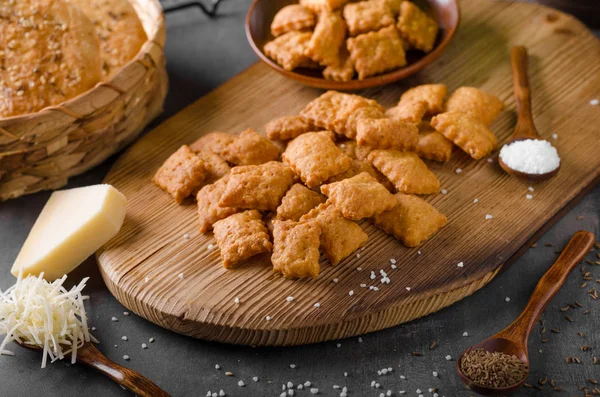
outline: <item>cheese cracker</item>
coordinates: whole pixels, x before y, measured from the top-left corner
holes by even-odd
[[[348,39],[346,44],[358,75],[359,80],[381,73],[404,66],[407,62],[402,38],[399,36],[398,32],[394,26],[388,26],[378,31],[365,33]]]
[[[368,239],[368,236],[357,223],[347,219],[330,203],[325,203],[312,210],[301,218],[302,221],[312,221],[317,222],[321,229],[320,243],[320,247],[331,263],[334,266],[350,255],[365,244]]]
[[[293,139],[302,134],[308,132],[314,131],[317,129],[312,125],[304,121],[300,116],[284,116],[270,121],[266,124],[265,129],[268,138],[272,140],[280,140],[285,141]]]
[[[415,48],[425,52],[430,52],[433,48],[437,37],[438,29],[437,23],[412,2],[408,1],[404,1],[401,5],[400,10],[400,14],[397,25],[398,30],[401,32],[403,38],[406,40]]]
[[[312,36],[312,32],[299,32],[293,31],[280,35],[273,40],[265,44],[264,49],[265,54],[270,58],[274,60],[282,67],[286,70],[291,71],[296,68],[308,65],[310,60],[305,54],[308,44]]]
[[[342,213],[345,218],[353,220],[358,220],[370,217],[374,215],[390,209],[396,204],[392,194],[381,184],[373,177],[367,173],[363,172],[351,178],[321,186],[321,192],[328,196],[330,202]]]
[[[340,60],[340,50],[344,42],[346,34],[346,26],[339,12],[332,12],[324,11],[319,14],[317,24],[310,40],[306,47],[304,54],[314,61],[324,66],[334,66],[339,64]]]
[[[384,117],[384,108],[375,101],[357,95],[341,93],[336,91],[328,91],[307,104],[300,114],[303,120],[311,124],[346,136],[350,138],[354,138],[356,133],[355,127],[357,118],[369,118]]]
[[[328,80],[339,81],[346,82],[344,81],[349,81],[353,78],[355,71],[353,61],[344,45],[340,50],[339,61],[337,65],[327,66],[323,71],[323,77]]]
[[[394,185],[382,174],[370,163],[362,160],[354,159],[353,164],[348,170],[342,173],[336,175],[326,181],[327,184],[340,181],[346,179],[353,177],[363,172],[367,172],[368,174],[372,176],[388,190],[388,191],[392,192],[396,191]]]
[[[417,102],[421,101],[425,102],[427,108],[426,113],[430,115],[436,114],[443,111],[444,98],[447,94],[447,87],[443,84],[424,84],[426,85],[421,85],[411,88],[403,93],[397,105],[401,107]]]
[[[279,148],[266,138],[255,131],[249,128],[236,137],[234,141],[229,144],[222,153],[222,157],[232,164],[239,165],[255,165],[277,160],[280,154]]]
[[[300,4],[305,7],[316,13],[320,13],[322,11],[333,11],[339,8],[349,1],[347,0],[300,0]]]
[[[299,4],[291,4],[280,9],[275,16],[271,24],[271,33],[276,37],[291,31],[299,31],[312,29],[314,27],[316,20],[314,13],[308,9]]]
[[[418,142],[418,127],[414,124],[400,122],[387,118],[379,119],[363,119],[358,121],[356,139],[359,146],[368,146],[373,148],[386,149],[391,148],[401,150],[414,150]]]
[[[262,221],[261,214],[255,210],[249,210],[244,212],[231,215],[225,219],[217,221],[214,225],[214,236],[220,250],[223,266],[228,269],[236,267],[251,257],[261,253],[271,252],[272,248],[267,229]]]
[[[224,207],[219,205],[219,202],[226,188],[228,180],[228,175],[212,184],[204,186],[196,195],[197,205],[197,209],[200,227],[199,226],[200,232],[205,233],[211,230],[214,223],[231,215],[241,211],[241,209],[232,207]]]
[[[297,221],[305,214],[326,201],[325,197],[317,192],[309,189],[301,184],[297,183],[292,186],[285,195],[277,209],[276,218],[278,220],[290,220]]]
[[[353,159],[361,160],[362,161],[366,160],[368,155],[368,154],[374,149],[368,146],[359,146],[356,141],[352,140],[345,140],[336,143],[336,146],[345,154]]]
[[[325,181],[335,175],[345,171],[352,166],[352,159],[342,153],[334,144],[332,138],[332,133],[328,131],[308,133],[301,135],[290,142],[282,156],[283,161],[287,163],[307,186],[312,188],[318,186]]]
[[[225,160],[218,155],[208,150],[203,150],[195,153],[203,161],[205,168],[205,175],[204,184],[210,184],[220,179],[229,173],[230,167]]]
[[[416,101],[407,103],[401,106],[399,105],[386,110],[385,115],[390,118],[399,122],[408,123],[418,124],[423,118],[427,111],[427,103],[423,101]]]
[[[450,112],[446,112],[433,117],[431,121],[431,125],[448,139],[452,141],[464,151],[470,155],[473,159],[478,160],[488,155],[495,150],[498,144],[498,138],[482,122],[464,113]]]
[[[155,184],[168,193],[174,198],[177,203],[180,203],[196,189],[201,186],[204,181],[206,175],[206,171],[204,163],[200,158],[193,153],[187,145],[183,145],[165,161],[155,174],[152,180]]]
[[[440,162],[447,162],[451,157],[452,151],[454,146],[453,142],[449,140],[430,126],[430,124],[426,122],[422,122],[419,127],[420,132],[419,136],[419,140],[415,151],[419,157]]]
[[[373,223],[387,233],[392,235],[408,247],[416,247],[428,238],[447,223],[447,218],[436,209],[424,200],[416,196],[397,193],[395,196],[397,203],[391,210],[384,212],[373,217]]]
[[[234,135],[224,132],[212,132],[206,134],[199,138],[190,145],[190,149],[195,152],[206,151],[210,151],[216,154],[221,155],[227,146],[234,141],[235,137]]]
[[[380,1],[373,1],[369,0],[351,3],[345,6],[343,10],[343,16],[347,24],[350,36],[354,36],[371,31],[376,31],[384,27],[396,23],[391,9],[384,3]]]
[[[449,112],[457,112],[467,114],[480,121],[488,127],[500,113],[504,107],[503,102],[495,96],[482,91],[473,87],[460,87],[451,95],[446,104],[446,110]]]
[[[384,175],[395,185],[396,189],[400,192],[412,194],[427,194],[438,193],[440,186],[439,181],[435,175],[419,157],[415,153],[409,152],[403,152],[395,150],[383,150],[379,149],[372,151],[369,155],[368,160]]]
[[[228,178],[227,186],[219,201],[219,205],[227,207],[232,207],[270,211],[275,211],[281,202],[282,198],[294,182],[294,175],[291,169],[281,162],[273,161],[258,165],[239,166],[232,168]]]
[[[273,235],[273,251],[271,259],[274,271],[281,274],[286,278],[303,278],[310,277],[315,278],[319,275],[320,267],[319,260],[320,256],[319,251],[321,231],[319,225],[315,222],[306,222],[280,221],[276,220],[272,222],[274,226]]]

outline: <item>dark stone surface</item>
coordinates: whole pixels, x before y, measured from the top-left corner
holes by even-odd
[[[438,388],[441,396],[468,396],[472,394],[461,385],[454,371],[455,361],[445,361],[446,354],[455,359],[463,349],[505,327],[519,314],[539,279],[574,232],[582,228],[599,234],[600,186],[589,194],[547,233],[510,268],[473,296],[437,313],[405,325],[356,338],[321,344],[286,348],[252,348],[210,343],[178,335],[158,327],[134,315],[124,316],[125,309],[106,290],[93,259],[88,260],[70,278],[75,281],[91,275],[87,291],[90,295],[89,315],[104,354],[115,361],[143,373],[174,396],[205,396],[208,390],[218,392],[221,388],[230,396],[280,396],[282,383],[292,382],[296,385],[309,380],[322,396],[337,396],[341,393],[333,385],[347,386],[349,396],[378,396],[383,391],[392,390],[395,397],[404,389],[407,396],[417,396],[417,388],[427,397],[429,388]],[[245,40],[242,21],[250,0],[225,1],[219,19],[209,20],[196,9],[178,12],[167,17],[168,33],[167,55],[171,87],[162,119],[171,115],[254,62],[255,58]],[[585,292],[590,288],[600,288],[596,282],[589,282],[587,288],[579,288],[583,277],[577,269],[543,315],[547,328],[561,329],[559,334],[547,332],[548,343],[543,343],[537,326],[530,341],[531,369],[530,384],[547,375],[565,388],[564,395],[584,395],[578,390],[581,385],[593,388],[586,378],[600,378],[600,366],[592,366],[592,357],[600,355],[600,302],[592,300]],[[87,368],[60,361],[40,371],[40,355],[11,345],[17,357],[0,357],[0,396],[127,396],[131,394]],[[41,193],[0,204],[0,288],[5,289],[15,282],[8,270],[50,193]],[[115,158],[89,172],[72,180],[69,187],[99,183]],[[568,322],[559,308],[576,300],[592,311],[584,316],[583,309],[569,310],[575,322]],[[524,389],[516,395],[533,396],[553,394],[547,384],[542,391]],[[568,354],[583,358],[583,365],[566,365],[564,359]],[[600,277],[600,266],[587,266],[596,281]],[[394,369],[390,375],[378,376],[377,370],[390,367]],[[409,356],[412,351],[423,352],[422,358]],[[583,344],[593,347],[588,353],[580,351]],[[370,385],[373,380],[381,384],[381,389],[374,389]],[[428,347],[434,339],[438,346],[431,352]],[[296,392],[296,396],[312,395],[304,390]],[[149,343],[149,349],[141,350],[141,343]],[[124,353],[132,358],[128,363],[122,359]],[[225,377],[225,371],[233,371],[234,377]],[[246,387],[238,387],[238,380],[244,380]],[[597,260],[595,251],[587,257]],[[433,378],[432,371],[439,372],[439,378]],[[120,340],[123,335],[128,335],[128,342]],[[156,338],[153,344],[147,342],[150,337]],[[260,377],[258,382],[251,381],[254,376]],[[110,322],[115,315],[119,322]]]

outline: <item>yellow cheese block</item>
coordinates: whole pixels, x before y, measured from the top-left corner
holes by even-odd
[[[104,244],[118,233],[124,220],[126,211],[126,197],[111,185],[104,184],[53,192],[30,232],[11,270],[16,277],[22,267],[24,277],[30,274],[38,276],[43,271],[45,280],[52,281],[69,273]]]

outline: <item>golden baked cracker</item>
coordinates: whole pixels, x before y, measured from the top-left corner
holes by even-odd
[[[388,7],[392,13],[395,19],[398,15],[399,15],[401,7],[402,2],[406,0],[376,0],[374,1],[378,1]]]
[[[275,211],[280,204],[283,197],[294,182],[294,175],[292,170],[286,165],[280,162],[273,161],[258,165],[239,166],[232,168],[229,177],[226,188],[219,201],[219,205],[229,207]]]
[[[311,188],[316,187],[331,177],[347,170],[352,164],[352,159],[342,153],[334,144],[332,138],[332,133],[328,131],[308,133],[301,135],[290,142],[287,147],[282,156],[283,161],[287,163],[306,185]]]
[[[339,8],[348,2],[350,0],[300,0],[300,4],[305,7],[309,9],[315,13],[319,13],[322,11],[333,11]]]
[[[422,101],[416,101],[407,103],[401,106],[398,105],[386,110],[385,115],[390,118],[399,122],[410,123],[416,124],[420,123],[427,111],[427,106],[426,102]]]
[[[344,130],[344,135],[348,138],[355,139],[358,131],[358,123],[360,120],[367,119],[371,120],[384,118],[385,114],[382,108],[376,107],[364,107],[358,109],[350,114],[347,119]]]
[[[390,209],[396,204],[392,194],[381,184],[373,177],[367,173],[363,172],[351,178],[321,186],[321,192],[328,196],[329,200],[347,219],[356,220],[370,217],[374,215]]]
[[[276,218],[278,220],[289,220],[298,221],[300,217],[308,212],[320,204],[325,202],[326,198],[321,194],[310,189],[301,184],[296,183],[286,193],[277,209]]]
[[[433,117],[431,121],[431,125],[448,139],[452,141],[464,151],[470,155],[473,159],[478,160],[488,155],[495,150],[498,144],[498,140],[494,133],[487,128],[482,122],[464,113],[450,112],[446,112]]]
[[[224,159],[233,164],[238,165],[255,165],[277,160],[280,154],[279,148],[269,140],[252,129],[249,128],[236,137],[233,142],[229,144],[221,154]]]
[[[307,104],[305,108],[301,111],[300,116],[307,122],[316,126],[353,138],[356,131],[352,129],[355,124],[357,113],[364,117],[369,117],[373,118],[379,113],[383,118],[384,108],[375,101],[356,95],[342,93],[335,91],[328,91]],[[361,108],[370,108],[368,110]],[[353,124],[350,119],[354,120]]]
[[[368,236],[357,223],[343,217],[342,213],[335,208],[331,203],[323,203],[303,216],[300,221],[313,221],[317,222],[321,229],[320,244],[321,249],[334,267],[336,265],[366,243]]]
[[[336,142],[336,146],[345,154],[353,159],[361,160],[362,161],[366,160],[368,155],[373,148],[366,146],[360,146],[353,140],[346,140],[342,141]]]
[[[407,62],[402,38],[394,26],[388,26],[377,31],[365,33],[348,39],[347,46],[359,78],[361,80],[374,75],[405,66]]]
[[[327,66],[323,71],[323,77],[328,80],[345,82],[352,80],[355,72],[353,61],[344,45],[340,50],[339,58],[339,62],[337,65]]]
[[[433,48],[436,40],[439,27],[436,21],[431,18],[412,2],[405,1],[401,4],[400,11],[400,15],[398,20],[397,27],[403,38],[411,44],[415,48],[429,53]]]
[[[265,129],[268,138],[272,140],[281,140],[285,141],[293,139],[304,133],[314,131],[317,129],[312,124],[305,122],[300,116],[284,116],[279,118],[271,120],[266,124]]]
[[[229,173],[230,167],[225,160],[224,160],[218,155],[208,150],[203,150],[195,153],[203,161],[205,169],[205,173],[204,184],[210,184],[220,179]]]
[[[414,152],[403,152],[389,149],[385,150],[378,149],[372,151],[369,155],[368,160],[384,175],[395,185],[396,189],[400,192],[411,194],[430,194],[439,192],[440,186],[439,180],[421,159]]]
[[[417,147],[415,151],[419,157],[442,162],[446,162],[451,158],[452,152],[454,146],[453,142],[449,140],[430,126],[428,122],[422,122],[419,127],[420,132]]]
[[[426,240],[438,230],[447,224],[447,217],[424,200],[416,196],[398,193],[394,196],[398,203],[390,210],[377,215],[372,218],[373,223],[387,233],[392,235],[408,247],[416,247],[422,242]]]
[[[224,132],[211,132],[202,136],[195,141],[189,146],[191,150],[197,153],[203,151],[210,151],[218,155],[221,155],[227,146],[234,141],[235,137],[234,135]]]
[[[401,150],[415,150],[419,137],[417,126],[415,124],[400,122],[387,118],[380,119],[363,119],[358,121],[356,139],[359,146],[367,146],[372,148],[387,149],[389,148]]]
[[[272,248],[267,229],[263,223],[261,215],[257,210],[248,210],[243,212],[231,215],[214,223],[214,236],[220,251],[223,267],[228,269],[235,268],[251,257],[266,252],[271,252]]]
[[[277,12],[271,24],[271,32],[274,37],[292,31],[311,30],[315,25],[316,21],[315,14],[300,4],[292,4],[284,7]]]
[[[59,0],[16,0],[18,1],[0,1],[0,118],[35,112],[49,106],[59,104],[93,88],[102,77],[102,57],[99,40],[95,33],[92,21],[77,7],[69,1]]]
[[[474,118],[479,120],[488,127],[500,113],[504,107],[503,102],[495,96],[473,87],[460,87],[451,95],[446,104],[446,110],[449,112],[457,112],[467,114]]]
[[[306,47],[305,55],[314,61],[324,66],[337,66],[340,62],[340,49],[342,48],[346,34],[346,26],[339,12],[333,12],[323,11],[318,16],[318,20],[311,38]]]
[[[312,36],[312,32],[299,32],[293,31],[280,35],[273,40],[265,44],[264,49],[265,54],[270,58],[274,60],[282,67],[286,70],[291,71],[296,68],[301,67],[308,64],[309,59],[305,54],[307,46],[310,41]]]
[[[202,160],[192,152],[187,145],[183,145],[166,160],[157,171],[152,180],[155,184],[168,193],[174,198],[177,203],[180,203],[204,182],[205,176],[205,166]]]
[[[104,77],[110,78],[116,74],[120,68],[129,62],[136,56],[147,39],[143,26],[135,10],[128,0],[69,0],[84,12],[95,25],[96,33],[100,39],[100,48],[102,56]]]
[[[336,175],[326,181],[325,183],[328,184],[350,178],[355,176],[363,172],[366,172],[372,176],[380,183],[390,192],[394,192],[395,188],[393,184],[370,163],[362,160],[354,159],[352,167],[346,171],[342,173]]]
[[[375,1],[369,0],[367,1],[361,1],[347,4],[343,10],[343,16],[348,27],[349,34],[353,36],[372,31],[376,31],[384,27],[395,24],[395,20],[391,9],[384,3],[380,1]]]
[[[443,111],[444,99],[447,93],[447,87],[443,84],[424,84],[426,85],[421,85],[411,88],[403,93],[398,103],[398,106],[402,107],[414,102],[422,101],[426,103],[427,107],[426,114],[432,115]]]
[[[319,255],[320,236],[321,232],[319,225],[315,222],[305,222],[281,221],[275,220],[273,234],[273,251],[271,259],[274,271],[280,273],[286,278],[304,278],[309,277],[316,278],[320,272]]]
[[[225,191],[229,177],[230,176],[226,176],[212,184],[202,187],[196,196],[200,228],[199,226],[200,232],[205,233],[211,230],[214,223],[231,215],[244,210],[239,208],[219,206],[219,202]]]

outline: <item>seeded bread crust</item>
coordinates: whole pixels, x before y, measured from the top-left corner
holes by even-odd
[[[49,106],[59,104],[92,88],[102,77],[100,45],[91,21],[80,9],[70,2],[63,0],[10,0],[0,3],[0,82],[0,118],[35,112]]]

